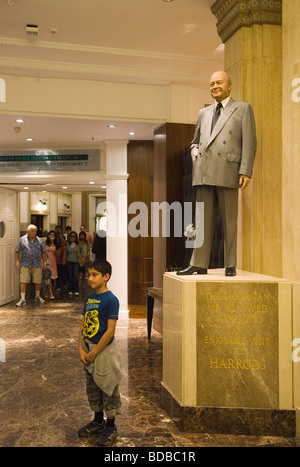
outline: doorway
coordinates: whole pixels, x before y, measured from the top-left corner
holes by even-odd
[[[61,227],[63,234],[64,232],[65,234],[67,225],[71,224],[70,218],[65,216],[58,216],[57,221],[58,219],[58,225]]]
[[[0,275],[0,306],[1,306],[14,300],[18,297],[19,290],[18,283],[18,274],[15,265],[15,248],[19,237],[17,229],[19,224],[18,217],[18,202],[17,193],[11,190],[1,189],[0,190],[0,260],[2,271],[6,272]]]
[[[44,217],[43,215],[39,215],[31,214],[31,218],[30,223],[36,226],[37,228],[37,234],[39,237],[43,237],[44,225]]]

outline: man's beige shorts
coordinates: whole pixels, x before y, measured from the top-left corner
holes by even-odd
[[[40,268],[20,268],[20,283],[30,283],[31,281],[31,276],[32,278],[32,282],[36,284],[40,283],[42,278],[42,269]]]

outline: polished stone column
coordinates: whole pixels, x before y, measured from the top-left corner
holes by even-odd
[[[120,318],[127,319],[129,315],[128,308],[128,244],[127,199],[127,181],[128,177],[127,170],[127,141],[117,140],[119,141],[105,141],[106,151],[106,197],[108,214],[107,215],[107,260],[112,264],[112,276],[109,282],[109,288],[118,297],[120,304]]]
[[[285,259],[283,265],[283,271],[284,275],[291,278],[296,281],[300,282],[300,228],[299,219],[300,213],[299,192],[300,144],[299,133],[300,111],[300,53],[299,44],[300,24],[299,20],[300,14],[300,2],[296,0],[288,0],[283,2],[284,23],[283,26],[283,78],[282,99],[283,121],[283,152],[284,156],[283,173],[283,256]]]
[[[296,0],[283,0],[283,77],[282,100],[283,122],[283,170],[282,175],[283,197],[282,223],[283,227],[282,236],[283,270],[284,277],[289,277],[294,281],[298,282],[297,287],[294,287],[294,293],[300,298],[300,226],[299,179],[300,157],[300,136],[299,132],[300,112],[300,53],[299,46],[300,24],[300,2]],[[294,311],[293,324],[293,352],[294,374],[294,403],[297,410],[298,424],[296,435],[300,436],[300,316],[298,309]]]
[[[258,146],[252,182],[244,193],[240,194],[239,213],[238,266],[245,270],[282,277],[282,221],[281,216],[282,204],[282,109],[281,93],[282,93],[281,1],[258,1],[218,0],[212,5],[212,11],[218,19],[217,29],[225,45],[225,70],[230,74],[233,83],[232,98],[247,101],[253,106],[257,128]]]

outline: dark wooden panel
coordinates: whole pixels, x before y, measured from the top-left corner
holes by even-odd
[[[136,237],[128,236],[128,301],[129,305],[145,305],[145,294],[144,289],[153,285],[153,241],[151,235],[151,204],[153,200],[153,141],[133,141],[128,144],[127,159],[129,177],[128,184],[128,206],[137,201],[142,202],[147,208],[147,215],[140,215],[139,211],[133,214],[128,214],[128,222],[137,220],[137,216],[141,216],[141,221],[144,225],[148,225],[148,235],[145,237],[140,236]],[[137,224],[137,230],[141,228],[141,224]]]
[[[190,124],[183,124],[167,123],[156,129],[154,135],[154,200],[159,202],[166,201],[171,205],[175,201],[182,203],[183,197],[183,154],[185,149],[189,146],[194,134],[195,126]],[[167,267],[176,265],[182,266],[184,255],[184,238],[179,238],[174,236],[174,229],[173,222],[171,222],[171,234],[169,238],[154,238],[154,287],[162,287],[162,276]]]
[[[167,200],[170,204],[176,201],[183,203],[183,154],[185,149],[189,146],[194,134],[195,126],[188,124],[173,124],[167,123],[167,145],[166,149],[167,179]],[[174,265],[182,266],[185,251],[184,250],[184,238],[175,237],[172,233],[169,241],[167,241],[167,267]],[[171,221],[171,233],[174,231],[174,226]]]

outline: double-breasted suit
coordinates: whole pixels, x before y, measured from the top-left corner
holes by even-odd
[[[210,106],[200,110],[198,116],[198,120],[195,132],[194,137],[191,143],[192,154],[195,154],[196,148],[198,153],[197,157],[193,155],[193,186],[208,185],[232,188],[238,188],[240,175],[246,175],[251,178],[256,150],[256,134],[255,123],[252,108],[249,104],[239,101],[234,101],[231,97],[225,108],[223,109],[211,135],[211,126],[215,105]]]
[[[203,268],[208,268],[218,205],[222,221],[225,242],[224,249],[225,267],[236,267],[236,247],[239,179],[242,174],[251,179],[256,150],[256,135],[255,122],[252,108],[248,103],[234,100],[230,97],[227,101],[211,134],[212,121],[215,110],[215,104],[200,110],[194,136],[191,145],[191,151],[193,162],[193,186],[197,186],[196,201],[204,203],[204,243],[202,247],[194,249],[190,265]]]

